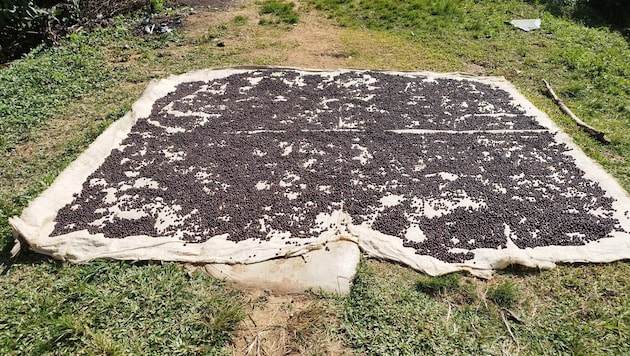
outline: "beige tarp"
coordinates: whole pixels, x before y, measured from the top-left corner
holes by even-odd
[[[136,235],[109,238],[102,233],[83,230],[52,236],[58,211],[72,202],[81,192],[88,179],[114,151],[123,152],[127,148],[122,144],[137,123],[150,117],[155,103],[173,92],[183,83],[211,82],[256,72],[260,75],[260,68],[229,68],[214,70],[204,70],[171,77],[151,83],[129,113],[114,123],[74,162],[65,169],[48,189],[32,202],[20,217],[11,217],[10,224],[33,250],[60,259],[79,263],[95,259],[160,260],[218,264],[250,264],[277,258],[296,256],[312,251],[326,248],[327,244],[342,240],[353,242],[367,255],[400,262],[425,273],[435,275],[464,270],[480,276],[489,276],[493,270],[516,264],[537,268],[552,268],[556,262],[605,262],[630,258],[630,198],[614,179],[573,144],[567,135],[560,131],[548,117],[529,102],[506,79],[495,77],[473,78],[455,74],[385,72],[384,74],[420,80],[427,82],[438,80],[465,80],[467,85],[484,84],[509,94],[513,105],[518,107],[534,119],[543,129],[531,130],[533,135],[540,131],[549,132],[557,143],[565,145],[570,149],[562,154],[573,158],[576,166],[584,172],[583,179],[594,182],[603,190],[606,197],[615,198],[606,217],[617,220],[616,228],[604,237],[588,241],[583,244],[557,246],[553,245],[519,248],[508,228],[505,232],[506,245],[495,248],[471,248],[466,251],[472,253],[475,257],[453,262],[445,261],[427,254],[420,254],[408,245],[410,241],[372,228],[369,221],[355,225],[351,215],[343,208],[323,212],[318,218],[319,228],[310,236],[298,238],[281,234],[271,235],[267,240],[251,239],[235,242],[222,233],[201,242],[184,241],[177,235],[158,236]],[[295,69],[271,69],[271,76],[274,70],[287,70],[297,74],[292,80],[299,81],[304,76],[330,82],[342,73],[364,73],[344,70],[325,72]],[[445,173],[431,178],[448,183],[455,179]],[[461,207],[461,200],[453,202],[443,201],[447,209]],[[379,84],[367,81],[362,84],[368,91]],[[523,131],[500,128],[506,134]],[[383,201],[383,209],[396,203]],[[163,224],[177,224],[167,217]],[[366,106],[373,98],[365,95]],[[133,212],[128,212],[131,219],[136,219]],[[206,204],[222,204],[209,200]],[[472,134],[474,130],[466,130],[465,134]],[[253,87],[258,82],[251,80]],[[594,216],[602,212],[593,211]]]

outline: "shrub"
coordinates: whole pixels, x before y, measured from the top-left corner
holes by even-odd
[[[604,21],[616,27],[625,28],[630,27],[630,2],[626,0],[581,0],[586,3],[589,8],[601,16]]]
[[[4,62],[13,58],[40,43],[43,39],[43,34],[49,13],[35,4],[33,0],[2,0],[0,3],[0,61]]]
[[[164,5],[164,0],[12,0],[0,0],[0,63],[17,58],[31,49],[43,42],[47,44],[55,44],[68,33],[72,26],[79,24],[84,25],[92,25],[96,22],[124,13],[136,10],[148,5],[151,10],[159,11]]]

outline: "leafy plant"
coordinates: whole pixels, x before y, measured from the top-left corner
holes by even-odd
[[[15,1],[3,1],[0,4],[0,63],[15,58],[29,49],[41,42],[44,36],[44,31],[47,19],[50,14],[47,10],[39,7],[31,0],[19,0]]]
[[[589,25],[594,26],[608,25],[614,28],[622,30],[626,36],[630,36],[630,2],[623,0],[544,0],[540,2],[545,4],[547,9],[555,15],[579,20]]]

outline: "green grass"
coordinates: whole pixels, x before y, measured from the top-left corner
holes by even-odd
[[[462,275],[456,278],[425,280],[422,286],[430,285],[429,291],[439,289],[440,293],[425,294],[426,289],[418,290],[417,273],[401,266],[375,261],[363,261],[355,279],[342,316],[341,336],[353,347],[364,354],[437,355],[482,355],[507,354],[540,355],[551,354],[590,355],[627,354],[630,350],[625,338],[630,331],[630,300],[626,297],[630,291],[630,265],[626,263],[590,266],[561,266],[554,270],[541,272],[512,270],[501,274],[489,282]],[[503,308],[509,308],[520,321],[512,319]]]
[[[424,276],[417,281],[415,286],[417,290],[431,295],[435,295],[447,291],[458,290],[460,286],[460,276],[457,274],[449,274],[441,276],[434,277]]]
[[[23,262],[12,266],[0,280],[0,296],[4,302],[0,306],[0,353],[4,355],[85,354],[135,355],[144,354],[204,354],[227,353],[224,347],[230,332],[244,315],[238,293],[229,291],[215,281],[198,273],[189,276],[180,266],[172,263],[143,265],[137,266],[122,262],[96,262],[73,268],[61,264],[39,260],[35,267]]]
[[[441,355],[453,354],[456,350],[461,354],[497,354],[505,347],[512,348],[504,332],[504,325],[496,319],[497,310],[491,304],[488,308],[483,303],[460,304],[459,292],[455,288],[445,289],[438,295],[432,296],[417,289],[413,282],[417,277],[417,273],[398,266],[372,261],[364,261],[354,281],[342,321],[342,330],[349,343],[356,349],[367,354],[383,355],[387,354],[414,355],[428,354]]]
[[[46,50],[40,49],[33,52],[24,59],[0,71],[0,133],[0,151],[4,154],[13,150],[16,144],[27,140],[31,129],[43,123],[67,103],[90,93],[102,90],[114,80],[115,76],[111,71],[103,70],[106,66],[104,58],[95,46],[91,46],[86,36],[73,36],[66,46]]]
[[[261,25],[282,23],[290,25],[297,24],[299,21],[299,14],[294,9],[296,3],[281,1],[283,0],[265,0],[260,3],[260,8],[259,13],[262,15],[271,15],[271,18],[262,18],[258,21]]]
[[[115,20],[118,25],[72,36],[58,48],[40,49],[0,71],[0,251],[0,297],[0,354],[201,354],[226,353],[226,341],[245,307],[240,294],[205,276],[190,274],[176,264],[134,264],[106,261],[71,266],[27,253],[10,262],[6,254],[13,236],[6,219],[17,214],[33,199],[112,122],[130,108],[149,80],[201,68],[253,64],[281,64],[292,46],[280,40],[289,27],[258,25],[260,18],[279,20],[272,12],[258,17],[249,13],[210,23],[196,36],[176,32],[167,36],[141,38],[132,36],[133,23],[128,17]],[[458,274],[432,278],[396,265],[369,260],[363,262],[348,298],[317,297],[312,307],[296,313],[290,321],[291,351],[325,354],[326,339],[342,340],[362,354],[547,354],[586,355],[630,354],[627,337],[630,333],[630,263],[622,262],[600,265],[568,265],[549,271],[507,270],[489,282]],[[551,15],[533,1],[477,1],[309,0],[310,4],[343,25],[341,50],[349,57],[346,66],[379,69],[458,71],[473,63],[492,75],[503,75],[558,124],[592,157],[618,178],[627,190],[630,186],[630,48],[623,36],[604,28],[591,28]],[[541,79],[548,79],[570,108],[586,122],[607,132],[612,144],[602,145],[579,130],[545,94]],[[542,17],[543,29],[526,34],[504,23],[514,18]],[[219,49],[212,39],[227,39],[228,46]],[[505,310],[513,312],[523,323],[514,320]],[[341,309],[336,319],[329,315]]]
[[[518,300],[520,295],[518,289],[512,281],[506,280],[499,285],[488,290],[487,298],[495,303],[500,307],[509,308],[513,306]]]
[[[236,15],[232,20],[232,21],[235,25],[242,26],[247,24],[248,20],[249,19],[245,16],[241,15]]]
[[[188,272],[176,264],[132,264],[117,262],[98,262],[81,265],[67,265],[28,253],[22,253],[16,260],[9,260],[8,253],[13,239],[7,218],[17,215],[33,199],[112,122],[127,112],[150,79],[168,74],[172,70],[187,71],[193,66],[211,66],[234,53],[196,56],[183,67],[180,57],[166,52],[184,44],[180,33],[142,38],[132,36],[136,18],[116,18],[116,26],[75,34],[56,48],[40,48],[8,66],[0,68],[0,295],[3,301],[0,311],[0,355],[151,354],[230,354],[226,347],[231,331],[244,315],[240,294],[210,278]],[[194,45],[197,51],[208,51],[211,45]]]
[[[8,220],[9,216],[18,215],[23,208],[54,180],[57,175],[68,164],[114,120],[131,107],[128,99],[114,103],[116,108],[98,114],[102,117],[89,119],[80,124],[81,130],[73,132],[67,141],[59,140],[57,144],[50,144],[45,147],[36,147],[43,141],[61,139],[58,137],[47,137],[51,120],[57,119],[59,125],[64,125],[63,121],[68,121],[68,125],[77,125],[77,116],[66,117],[69,108],[87,98],[102,95],[107,98],[108,88],[142,74],[142,82],[151,79],[150,75],[134,72],[122,64],[113,66],[107,59],[126,45],[132,44],[139,51],[146,53],[152,52],[171,44],[176,37],[163,36],[144,39],[132,36],[131,30],[132,22],[118,18],[118,26],[89,33],[85,32],[74,34],[61,46],[50,48],[39,48],[9,66],[0,69],[0,246],[5,246],[12,240]],[[24,156],[19,149],[28,146],[34,146],[37,152]],[[93,111],[101,111],[98,106],[90,108]],[[78,116],[84,113],[72,113]]]

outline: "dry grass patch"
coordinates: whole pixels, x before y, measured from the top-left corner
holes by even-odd
[[[245,311],[248,315],[241,323],[236,332],[232,337],[232,353],[236,355],[343,355],[352,354],[352,351],[344,347],[338,338],[335,327],[339,324],[337,317],[340,308],[339,301],[335,299],[311,294],[274,295],[264,291],[250,291],[246,296]]]

